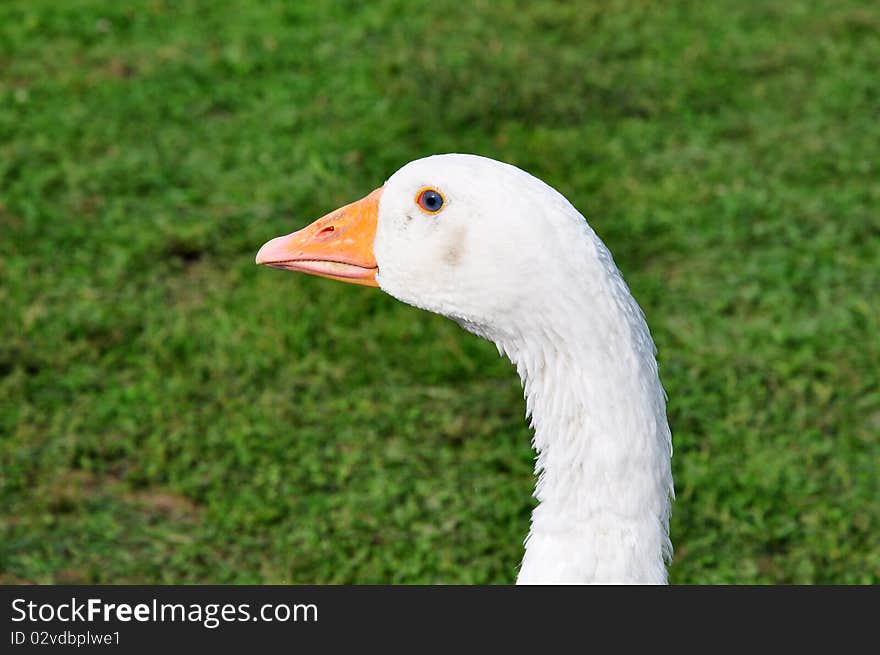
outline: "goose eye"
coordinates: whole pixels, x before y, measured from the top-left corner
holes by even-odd
[[[444,204],[444,197],[437,191],[433,189],[423,189],[417,196],[416,201],[419,206],[425,211],[432,214],[439,212],[442,208]]]

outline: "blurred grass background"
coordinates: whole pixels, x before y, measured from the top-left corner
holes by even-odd
[[[880,265],[880,6],[871,1],[566,2],[267,2],[6,0],[0,11],[0,582],[275,583],[512,583],[532,505],[532,455],[518,380],[493,348],[444,319],[403,305],[377,291],[254,267],[258,246],[374,189],[406,161],[437,152],[474,152],[517,164],[558,188],[585,214],[608,245],[647,316],[659,349],[675,443],[672,583],[879,583],[880,577],[878,269]]]

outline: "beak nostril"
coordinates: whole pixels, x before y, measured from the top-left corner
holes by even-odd
[[[326,226],[319,231],[316,236],[319,237],[326,236],[326,235],[335,231],[335,227],[332,225],[328,225],[330,226]]]

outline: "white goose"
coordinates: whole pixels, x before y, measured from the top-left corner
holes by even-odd
[[[670,463],[672,449],[663,389],[658,376],[655,348],[642,313],[608,251],[580,213],[555,189],[516,167],[475,155],[445,154],[413,161],[396,172],[381,188],[298,231],[267,242],[256,255],[256,263],[380,288],[403,302],[447,316],[466,329],[489,340],[514,363],[521,379],[534,432],[538,503],[533,512],[517,583],[666,583],[671,549],[668,527],[673,486]]]

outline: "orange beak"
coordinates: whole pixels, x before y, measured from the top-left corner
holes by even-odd
[[[282,269],[308,273],[345,282],[377,287],[375,277],[378,267],[373,252],[373,245],[377,226],[379,201],[383,190],[381,186],[362,199],[334,211],[296,232],[273,239],[262,246],[256,256],[256,263]]]

